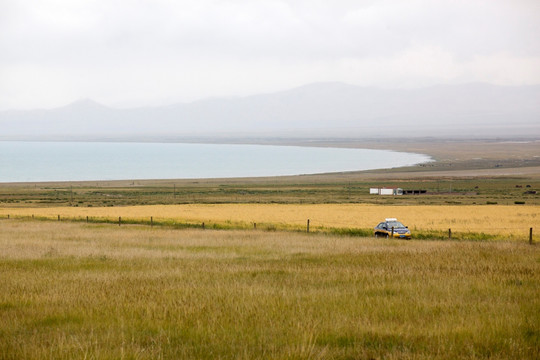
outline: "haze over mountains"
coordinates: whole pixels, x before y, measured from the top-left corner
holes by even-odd
[[[16,110],[0,112],[0,139],[125,139],[169,139],[186,136],[226,136],[354,137],[447,136],[485,137],[490,136],[540,136],[540,85],[511,87],[484,84],[442,85],[419,89],[382,89],[355,86],[341,83],[317,83],[286,91],[238,98],[217,98],[166,106],[125,109],[118,109],[105,106],[90,100],[81,100],[60,108],[28,111]]]

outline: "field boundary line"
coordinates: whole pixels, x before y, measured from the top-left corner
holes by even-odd
[[[295,225],[282,223],[262,222],[250,222],[234,221],[216,222],[204,221],[200,222],[188,221],[180,221],[172,218],[148,217],[148,219],[123,217],[85,216],[72,217],[66,216],[7,215],[0,220],[5,220],[65,222],[96,224],[107,224],[119,226],[139,225],[151,228],[156,227],[178,229],[225,230],[242,230],[288,232],[303,232],[313,234],[323,234],[354,237],[374,237],[373,228],[337,227],[318,225],[311,218],[307,229],[305,225]],[[534,234],[532,228],[523,229],[521,234],[491,234],[487,232],[469,231],[455,231],[450,228],[446,230],[426,229],[415,229],[412,239],[419,240],[471,241],[509,241],[513,242],[526,241],[532,244],[539,242],[538,235]]]

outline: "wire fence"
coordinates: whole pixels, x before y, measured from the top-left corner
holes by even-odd
[[[157,218],[152,216],[143,218],[100,216],[74,216],[18,215],[12,215],[8,214],[0,218],[4,220],[12,220],[57,221],[100,224],[113,224],[118,226],[135,225],[154,227],[165,227],[177,229],[185,229],[244,230],[249,230],[318,233],[337,235],[365,237],[375,236],[374,229],[354,227],[349,224],[333,221],[330,226],[320,219],[289,219],[287,223],[275,222],[211,221],[201,222],[175,218]],[[491,227],[483,231],[468,229],[461,229],[457,230],[450,228],[446,229],[420,228],[415,226],[412,231],[412,239],[433,240],[458,240],[481,241],[528,241],[531,245],[540,241],[538,234],[534,233],[534,228],[512,227]],[[396,237],[400,236],[396,232]]]

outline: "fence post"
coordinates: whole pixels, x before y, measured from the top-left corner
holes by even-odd
[[[153,227],[153,218],[152,216],[150,220],[152,221],[150,221],[151,223],[151,227]]]
[[[448,239],[451,240],[452,236],[452,232],[450,227],[448,230]]]
[[[391,237],[393,240],[394,234],[394,226],[392,226],[391,231]]]
[[[203,231],[205,228],[205,224],[206,223],[202,222],[202,227]]]
[[[257,224],[256,223],[253,224],[254,226],[255,231],[257,227]]]
[[[58,215],[58,221],[60,221],[60,215]]]
[[[532,245],[533,243],[533,229],[531,226],[529,233],[529,244]]]
[[[307,219],[307,233],[309,233],[310,229],[310,219]]]
[[[120,227],[121,223],[121,217],[119,217],[118,224]]]
[[[34,220],[34,214],[32,214],[32,220]]]
[[[86,217],[86,221],[88,224],[89,220],[89,218],[87,215]]]
[[[7,217],[8,221],[10,218],[10,214],[8,214]]]

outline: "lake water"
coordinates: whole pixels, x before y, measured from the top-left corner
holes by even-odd
[[[293,175],[364,170],[406,166],[431,161],[427,155],[379,150],[282,146],[157,143],[66,142],[34,142],[0,141],[0,182],[71,181],[94,180],[218,178]]]

